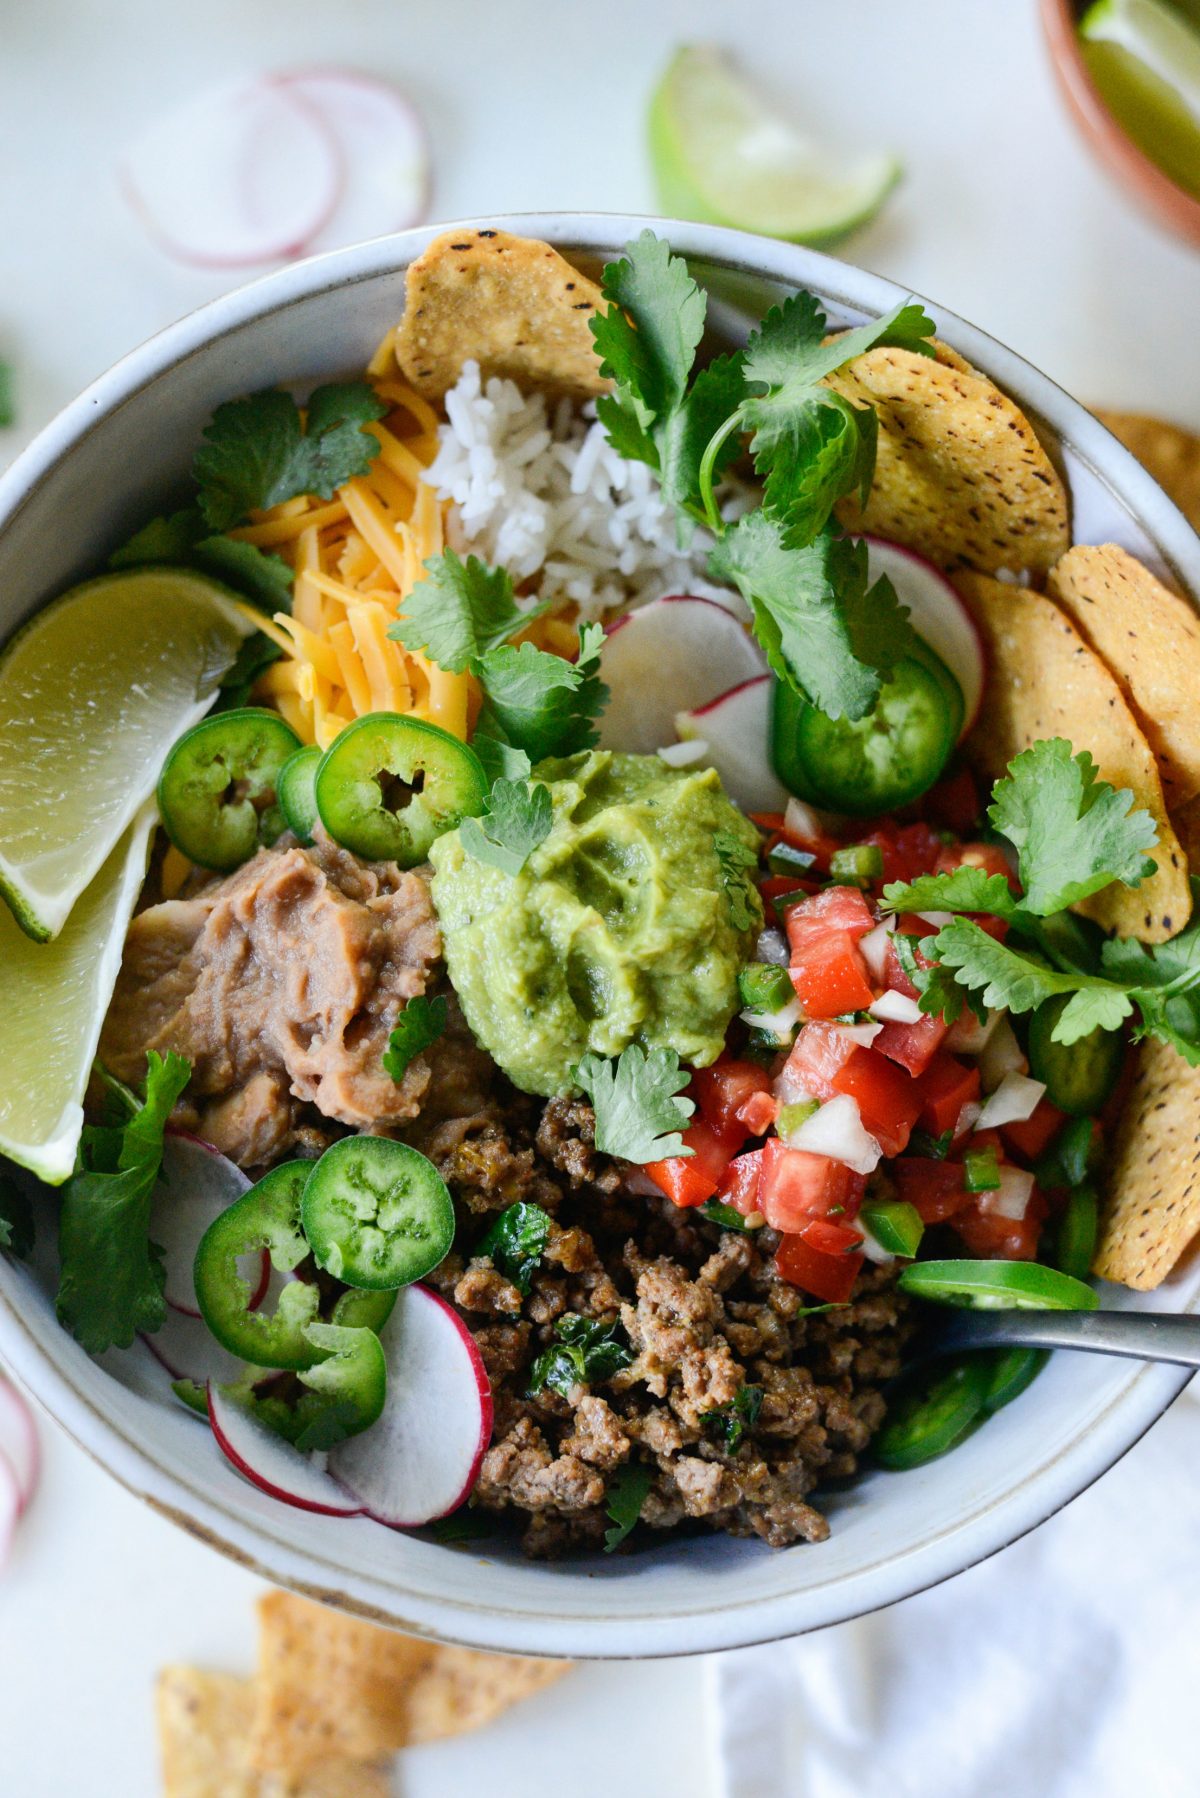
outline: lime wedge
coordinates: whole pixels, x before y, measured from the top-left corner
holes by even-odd
[[[871,218],[900,176],[900,163],[887,154],[839,158],[810,143],[712,46],[688,46],[676,52],[651,100],[649,122],[651,162],[662,210],[674,216],[728,225],[807,244],[829,243]]]
[[[82,1102],[107,1005],[118,973],[126,930],[145,875],[150,837],[158,816],[152,802],[144,806],[76,904],[60,934],[50,943],[37,943],[21,931],[13,917],[0,905],[0,1011],[4,1018],[4,1052],[0,1059],[0,1152],[50,1183],[59,1183],[71,1172],[83,1119]]]
[[[1097,0],[1083,15],[1079,27],[1082,53],[1103,98],[1117,120],[1139,147],[1181,187],[1200,196],[1200,29],[1173,6],[1161,0]]]
[[[233,662],[240,642],[254,630],[253,616],[226,590],[200,575],[173,568],[148,568],[105,576],[70,591],[35,616],[0,654],[0,891],[24,931],[41,941],[54,937],[152,791],[171,743],[206,712],[221,677]]]

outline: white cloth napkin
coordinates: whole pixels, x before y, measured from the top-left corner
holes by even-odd
[[[1032,1535],[955,1579],[880,1613],[806,1637],[713,1657],[709,1663],[719,1798],[1196,1798],[1200,1791],[1200,1535],[1196,1528],[1200,1450],[1200,1389],[1195,1385],[1114,1470]]]

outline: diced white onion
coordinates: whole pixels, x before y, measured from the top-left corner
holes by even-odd
[[[773,1082],[773,1094],[780,1105],[805,1104],[812,1102],[815,1096],[802,1084],[801,1078],[792,1068],[789,1060]]]
[[[882,1246],[867,1227],[859,1220],[855,1220],[855,1226],[862,1232],[862,1239],[859,1248],[867,1260],[880,1265],[892,1263],[896,1257]]]
[[[785,814],[785,832],[809,840],[826,835],[820,814],[807,804],[792,796],[788,802]]]
[[[859,940],[858,947],[873,980],[881,983],[887,978],[887,950],[893,931],[889,923],[881,923]]]
[[[1004,1014],[999,1011],[989,1011],[982,1024],[968,1006],[950,1028],[944,1040],[944,1047],[948,1052],[974,1056],[982,1053]]]
[[[782,1046],[790,1044],[803,1019],[798,999],[794,999],[774,1012],[741,1011],[740,1018],[752,1028],[773,1035],[776,1042]]]
[[[980,1129],[995,1128],[1005,1124],[1028,1120],[1046,1092],[1045,1084],[1014,1071],[1004,1076],[1000,1084],[984,1103],[976,1127]]]
[[[849,1166],[853,1171],[864,1175],[873,1172],[881,1158],[881,1147],[863,1126],[857,1103],[850,1095],[840,1094],[820,1106],[789,1139],[789,1146],[824,1156]]]
[[[1028,1073],[1028,1064],[1008,1019],[1005,1015],[992,1031],[979,1057],[978,1064],[984,1093],[989,1093],[998,1088],[1009,1073]]]
[[[1034,1186],[1034,1175],[1026,1170],[1006,1165],[999,1169],[1000,1186],[977,1195],[980,1209],[986,1214],[1001,1216],[1014,1221],[1024,1220]]]
[[[764,929],[756,940],[755,959],[771,965],[786,967],[789,963],[790,955],[788,943],[782,933],[773,929]]]
[[[917,1001],[898,991],[891,989],[886,991],[873,1001],[869,1009],[873,1017],[884,1021],[911,1024],[918,1023],[923,1015]]]
[[[689,740],[659,747],[656,753],[663,762],[674,768],[684,767],[705,759],[709,753],[709,745],[703,739]]]
[[[914,914],[939,930],[954,921],[954,914],[942,911],[930,911]]]
[[[869,1047],[882,1030],[884,1025],[880,1022],[870,1022],[858,1024],[837,1026],[838,1033],[850,1042],[857,1046]]]
[[[964,1103],[959,1113],[954,1127],[953,1142],[957,1143],[961,1138],[973,1131],[978,1123],[983,1107],[978,1101],[972,1100]]]

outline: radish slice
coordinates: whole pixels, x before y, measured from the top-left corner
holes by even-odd
[[[617,620],[607,634],[600,659],[600,673],[611,689],[611,698],[600,723],[600,746],[609,749],[650,755],[675,736],[676,713],[700,707],[737,684],[764,672],[763,655],[740,622],[720,604],[704,598],[676,595],[663,597]]]
[[[679,712],[675,719],[675,729],[682,740],[701,739],[707,746],[705,761],[718,771],[727,794],[745,810],[783,811],[789,796],[771,767],[769,752],[770,713],[772,678],[769,674],[758,674],[690,712]]]
[[[169,1307],[163,1327],[152,1335],[144,1335],[142,1339],[172,1380],[189,1379],[202,1386],[210,1381],[225,1383],[237,1380],[244,1371],[244,1364],[220,1345],[200,1318]]]
[[[337,142],[323,115],[303,94],[275,77],[242,78],[207,88],[175,111],[154,121],[125,152],[120,173],[127,197],[153,239],[176,259],[200,267],[233,268],[296,256],[323,230],[341,196],[342,174]]]
[[[30,1405],[18,1388],[0,1376],[0,1458],[13,1472],[18,1487],[19,1509],[22,1513],[28,1506],[38,1483],[41,1461],[40,1444],[36,1425]]]
[[[872,582],[884,575],[889,577],[902,604],[908,607],[913,628],[954,674],[964,694],[965,714],[961,736],[965,738],[977,718],[983,696],[986,668],[982,643],[972,617],[950,581],[939,569],[911,550],[882,539],[866,536],[869,576]]]
[[[332,1516],[358,1516],[363,1509],[309,1456],[302,1453],[257,1420],[247,1409],[221,1392],[215,1384],[208,1385],[209,1418],[212,1431],[223,1453],[249,1481],[271,1496],[300,1509]]]
[[[236,1165],[211,1145],[187,1134],[168,1132],[165,1140],[161,1175],[152,1200],[150,1236],[164,1250],[167,1304],[197,1319],[201,1315],[195,1292],[193,1275],[196,1250],[209,1225],[252,1186],[250,1180]],[[252,1305],[260,1304],[270,1272],[269,1257],[261,1250],[239,1269],[252,1285]]]
[[[18,1476],[1,1454],[0,1457],[0,1571],[7,1564],[18,1522],[24,1508]]]
[[[387,1398],[382,1416],[370,1429],[337,1445],[329,1454],[329,1469],[370,1517],[394,1527],[417,1527],[455,1510],[469,1496],[491,1436],[493,1413],[490,1384],[474,1340],[453,1309],[427,1287],[414,1285],[400,1291],[395,1309],[381,1334],[388,1370]]]
[[[334,69],[289,72],[276,77],[281,88],[318,113],[338,148],[343,175],[342,191],[329,217],[304,242],[305,255],[352,244],[415,226],[425,216],[429,195],[429,153],[424,127],[418,112],[394,86],[355,71]]]

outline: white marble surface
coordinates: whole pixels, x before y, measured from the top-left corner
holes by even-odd
[[[0,465],[72,394],[126,349],[226,284],[171,264],[146,242],[115,189],[115,155],[145,117],[213,79],[245,69],[324,63],[371,67],[402,82],[425,110],[435,151],[435,217],[532,208],[652,209],[641,141],[644,95],[669,46],[687,37],[741,41],[746,61],[817,128],[901,150],[910,173],[882,219],[850,243],[845,254],[949,305],[1011,344],[1085,400],[1163,413],[1200,429],[1200,365],[1194,353],[1198,261],[1138,218],[1090,164],[1059,110],[1037,33],[1034,0],[837,0],[750,0],[734,9],[722,0],[406,0],[193,0],[187,7],[156,0],[43,0],[5,9],[0,77],[0,353],[16,364],[21,422],[0,438]],[[133,1502],[48,1424],[46,1481],[0,1590],[0,1792],[13,1798],[150,1798],[158,1791],[149,1696],[155,1668],[170,1658],[241,1668],[252,1661],[254,1580]],[[615,1791],[709,1798],[700,1667],[696,1663],[590,1666],[480,1738],[411,1754],[397,1781],[409,1798],[456,1798],[484,1785],[499,1798],[610,1798]]]

